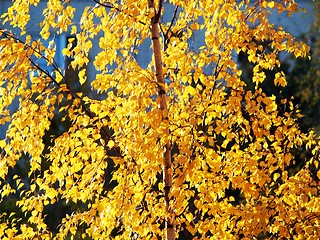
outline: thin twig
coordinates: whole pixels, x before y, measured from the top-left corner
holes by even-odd
[[[24,46],[25,46],[41,56],[42,60],[43,59],[53,67],[63,79],[66,85],[68,92],[71,96],[73,100],[78,99],[80,100],[80,103],[82,108],[87,116],[91,119],[93,119],[93,116],[91,112],[84,106],[85,104],[83,100],[80,96],[75,93],[72,92],[70,87],[67,82],[65,76],[61,71],[54,60],[52,61],[42,54],[42,52],[40,51],[16,37],[12,34],[9,34],[4,31],[2,33],[5,37],[9,39],[11,38],[20,43],[24,44]],[[30,58],[32,57],[28,57],[29,60],[32,64],[35,67],[41,72],[51,79],[52,82],[56,84],[60,89],[62,87],[61,86],[51,74],[46,70],[45,70],[38,65],[35,61]],[[108,141],[111,137],[104,128],[101,128],[101,130],[104,134],[105,136],[104,140]]]
[[[106,5],[106,3],[101,3],[101,2],[97,0],[92,0],[96,3],[102,6],[110,9],[114,9],[118,11],[118,12],[122,12],[123,14],[123,11],[122,10],[111,3],[109,1]],[[139,23],[145,25],[147,24],[143,22],[144,21],[138,20]],[[128,14],[129,17],[134,18],[134,16],[130,14]]]

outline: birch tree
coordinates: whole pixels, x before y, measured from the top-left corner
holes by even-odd
[[[1,17],[0,40],[0,124],[8,124],[5,138],[0,140],[0,165],[1,205],[14,198],[17,209],[10,212],[0,212],[0,239],[161,239],[238,239],[271,238],[317,239],[320,235],[319,220],[319,140],[313,130],[302,132],[297,121],[301,115],[291,100],[266,94],[261,87],[268,70],[275,70],[273,86],[279,92],[287,86],[286,75],[279,70],[281,63],[276,56],[284,52],[300,57],[308,57],[309,46],[298,41],[281,27],[271,24],[268,17],[271,11],[290,16],[301,9],[294,0],[273,1],[227,0],[170,1],[156,0],[87,1],[79,21],[75,21],[75,9],[71,0],[25,1],[14,1]],[[252,79],[246,79],[254,84],[254,90],[247,90],[236,56],[241,51],[246,53],[249,61],[254,64]],[[57,221],[57,229],[48,228],[46,209],[54,206],[62,202],[72,210]],[[69,64],[65,69],[56,63],[57,48],[54,38],[65,33],[73,35],[62,52]],[[33,8],[42,11],[40,38],[34,39],[27,24],[34,17],[29,13]],[[65,132],[47,135],[56,116],[61,116],[59,124],[68,123]],[[310,152],[299,169],[291,169],[297,160],[294,153],[304,148]],[[28,176],[24,177],[15,170],[23,157],[28,159]],[[77,80],[65,77],[68,68],[78,72]],[[90,85],[90,89],[75,90],[72,85],[77,81],[81,86]],[[150,60],[144,51],[145,44],[152,49]],[[139,62],[139,57],[149,61],[146,67]],[[50,71],[40,65],[44,60],[49,67]],[[45,144],[44,137],[50,137],[51,144]],[[40,8],[42,1],[46,3],[44,8]],[[12,108],[18,102],[18,108]]]

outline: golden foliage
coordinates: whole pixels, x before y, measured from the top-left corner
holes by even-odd
[[[24,220],[14,214],[1,213],[0,239],[66,239],[70,237],[104,239],[114,236],[113,229],[118,229],[119,239],[139,238],[148,239],[163,236],[162,227],[165,217],[174,219],[177,233],[187,230],[202,239],[236,239],[241,236],[249,240],[258,237],[316,239],[320,237],[320,212],[318,151],[320,146],[315,134],[301,132],[297,123],[297,111],[289,100],[268,96],[260,89],[268,70],[277,70],[281,64],[277,57],[282,52],[292,53],[297,57],[308,56],[309,46],[297,41],[288,33],[270,23],[268,17],[271,9],[291,14],[299,9],[294,0],[277,1],[221,0],[180,1],[170,0],[163,5],[163,13],[174,8],[172,19],[160,21],[163,66],[169,117],[163,121],[164,112],[159,108],[160,98],[157,94],[158,87],[153,61],[144,69],[134,56],[144,56],[138,47],[149,42],[150,31],[149,24],[159,6],[157,2],[155,11],[148,9],[147,1],[102,1],[84,8],[79,21],[75,22],[75,9],[69,1],[49,0],[42,11],[44,18],[41,24],[41,39],[33,39],[28,34],[29,9],[37,6],[40,1],[15,1],[0,19],[21,30],[21,38],[0,27],[0,124],[10,123],[5,139],[0,140],[1,156],[0,162],[1,202],[18,195],[16,204],[25,216]],[[52,38],[52,34],[71,32],[78,43],[74,47],[71,40],[61,54],[72,59],[69,68],[78,69],[79,84],[89,82],[100,97],[94,98],[89,94],[73,91],[62,70],[54,62],[56,48],[53,42],[46,47],[42,42]],[[45,220],[44,208],[62,200],[75,207],[73,212],[62,219],[56,234],[50,231]],[[169,141],[172,147],[172,187],[170,193],[170,217],[166,213],[164,195],[165,188],[161,180],[164,146]],[[248,54],[248,60],[255,65],[252,80],[256,87],[252,92],[246,89],[235,55],[241,51]],[[45,144],[44,140],[54,117],[65,112],[62,122],[70,122],[65,133],[50,136],[51,144]],[[26,154],[30,159],[27,182],[19,175],[8,181],[9,174]],[[305,147],[312,150],[312,156],[307,156],[301,169],[292,172],[291,167],[297,160],[293,152]],[[277,71],[274,77],[275,88],[285,87],[287,83],[283,72]],[[97,52],[92,63],[95,69],[93,80],[86,77],[92,52]],[[45,60],[54,70],[50,73],[39,66],[39,60]],[[197,47],[192,40],[199,36],[204,38],[203,46]],[[110,187],[106,174],[111,174],[115,186]],[[11,106],[14,101],[19,101],[19,108],[13,112]],[[269,42],[268,50],[257,42]],[[114,163],[115,167],[111,173],[107,166]],[[230,191],[239,192],[235,196]]]

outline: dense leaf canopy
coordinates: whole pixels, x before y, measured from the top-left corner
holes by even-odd
[[[107,239],[114,236],[120,239],[155,239],[165,235],[166,222],[174,225],[176,237],[190,236],[203,239],[305,238],[316,239],[320,236],[320,213],[318,155],[319,143],[313,131],[302,132],[297,123],[300,113],[290,100],[265,93],[261,87],[267,71],[274,70],[273,88],[280,92],[287,86],[287,80],[277,56],[284,51],[298,57],[308,57],[309,46],[297,41],[280,27],[270,23],[268,17],[271,11],[290,15],[300,10],[294,0],[273,1],[227,0],[168,1],[134,0],[108,1],[88,1],[79,21],[74,21],[76,10],[72,1],[48,0],[42,9],[39,0],[14,1],[1,20],[15,28],[16,32],[0,27],[0,124],[9,124],[5,138],[0,141],[1,156],[0,164],[1,203],[14,199],[18,210],[11,212],[0,212],[0,239],[68,239],[72,236],[78,238]],[[62,53],[70,63],[65,69],[57,65],[55,58],[57,51],[54,38],[66,32],[74,36]],[[60,219],[55,229],[48,228],[46,208],[62,202],[71,210]],[[43,16],[39,40],[29,35],[30,8],[39,8]],[[252,79],[243,80],[237,57],[243,51],[253,66]],[[291,167],[297,160],[294,153],[307,148],[311,154],[306,155],[301,168],[295,170]],[[146,68],[136,60],[145,57],[142,46],[147,43],[154,51]],[[27,177],[14,170],[27,158]],[[49,132],[56,119],[66,128],[60,132]],[[78,75],[76,79],[66,77],[67,69],[74,69]],[[157,30],[159,26],[161,49],[157,49]],[[92,80],[87,76],[91,65],[94,69]],[[252,91],[245,88],[248,81],[254,83]],[[39,64],[44,61],[52,70],[48,71]],[[202,46],[196,43],[194,38],[203,38]],[[165,174],[171,183],[162,180]],[[12,106],[18,103],[19,107],[13,111]],[[80,85],[76,91],[72,84]]]

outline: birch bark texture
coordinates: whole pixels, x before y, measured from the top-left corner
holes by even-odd
[[[160,41],[159,22],[161,16],[162,4],[162,0],[159,1],[157,10],[155,5],[154,0],[148,0],[148,6],[150,11],[154,11],[154,15],[151,19],[150,27],[153,50],[155,70],[156,79],[158,87],[158,96],[160,99],[159,106],[162,111],[162,121],[168,121],[168,109],[166,97],[166,93],[162,62],[161,47]],[[168,140],[164,147],[163,162],[163,176],[164,194],[166,213],[165,221],[165,225],[166,239],[169,240],[175,239],[174,215],[170,206],[170,191],[172,187],[172,168],[171,145],[170,140]],[[166,129],[166,134],[169,135],[169,125]]]

